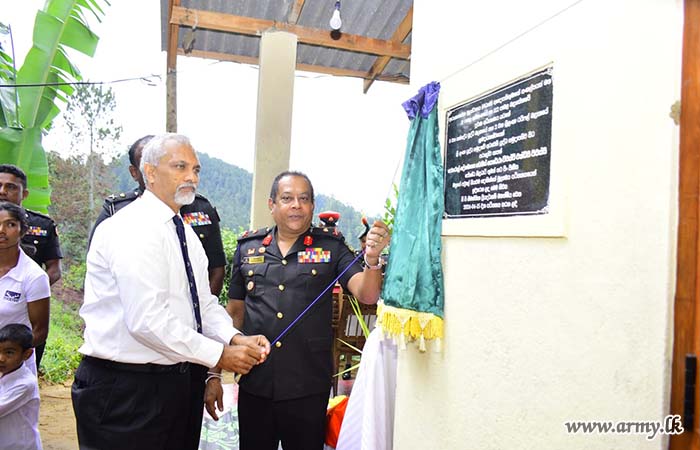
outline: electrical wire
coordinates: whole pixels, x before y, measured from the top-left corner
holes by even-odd
[[[503,43],[494,49],[486,53],[441,79],[440,82],[443,82],[460,72],[474,65],[490,56],[537,29],[585,0],[577,0],[548,17]]]

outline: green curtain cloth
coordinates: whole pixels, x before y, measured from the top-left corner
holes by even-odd
[[[441,223],[444,210],[443,173],[442,159],[438,137],[437,102],[440,86],[436,81],[422,87],[417,95],[403,104],[404,108],[412,122],[409,131],[395,217],[389,260],[385,276],[382,294],[385,306],[432,314],[443,318],[444,290],[441,257]],[[405,329],[406,325],[402,319],[403,334],[409,335]],[[414,338],[416,333],[410,333]]]

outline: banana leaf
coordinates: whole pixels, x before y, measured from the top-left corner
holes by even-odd
[[[12,87],[4,87],[0,89],[0,127],[13,126],[18,126],[17,107],[17,103],[16,88]],[[8,66],[6,59],[7,55],[0,51],[0,82],[3,84],[15,84],[15,79],[11,64]]]
[[[54,109],[57,93],[62,92],[68,97],[74,89],[69,85],[51,86],[45,84],[69,82],[71,78],[81,80],[79,71],[68,59],[62,47],[70,47],[89,56],[93,56],[99,39],[82,20],[77,0],[50,0],[46,6],[46,11],[38,11],[36,18],[33,36],[33,43],[17,76],[18,84],[38,84],[42,85],[20,89],[20,121],[24,127],[47,126],[57,111]]]
[[[25,129],[13,128],[0,128],[0,162],[11,162],[24,170],[28,179],[28,187],[30,194],[22,203],[25,208],[40,211],[45,211],[47,206],[50,202],[50,192],[48,178],[48,165],[46,155],[41,143],[42,131],[37,127]]]
[[[1,23],[0,24],[0,83],[13,86],[16,82],[16,72],[12,56],[4,51],[2,44],[5,43],[8,47],[11,46],[10,28]],[[16,87],[0,87],[0,127],[14,126],[18,126],[17,108],[18,102]]]
[[[48,183],[48,166],[45,152],[41,143],[42,133],[49,131],[53,120],[74,90],[70,83],[82,80],[80,72],[70,60],[65,50],[68,46],[88,56],[93,56],[99,40],[98,36],[91,31],[85,19],[85,14],[90,13],[99,20],[104,14],[100,4],[110,5],[106,0],[48,0],[43,10],[37,12],[33,32],[33,45],[25,57],[22,67],[14,74],[12,57],[3,52],[0,56],[0,79],[5,84],[32,85],[16,89],[0,88],[0,159],[0,163],[12,163],[23,169],[27,175],[30,195],[23,203],[26,208],[46,212],[50,201],[50,191]]]

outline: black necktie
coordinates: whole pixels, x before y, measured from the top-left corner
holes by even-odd
[[[199,301],[195,279],[190,260],[188,255],[188,251],[183,223],[179,215],[176,215],[172,218],[175,225],[177,235],[181,245],[181,250],[187,275],[193,306],[197,330],[198,333],[202,333],[202,326],[201,315],[199,307]]]

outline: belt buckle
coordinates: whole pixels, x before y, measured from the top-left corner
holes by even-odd
[[[184,363],[180,363],[179,372],[184,374],[185,373],[188,371],[189,367],[189,362],[182,362]]]

